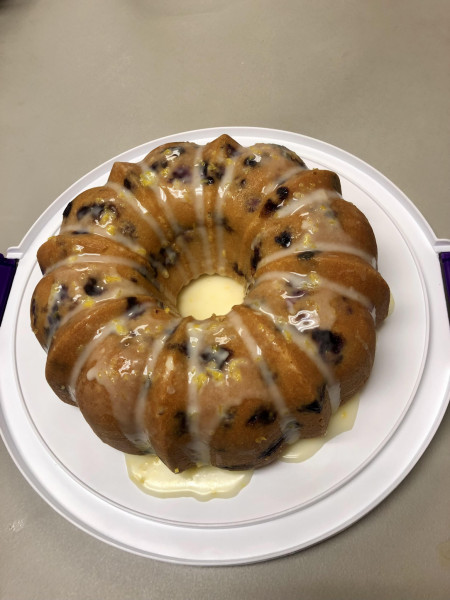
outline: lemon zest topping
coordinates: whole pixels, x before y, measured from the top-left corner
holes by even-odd
[[[143,187],[148,187],[154,185],[156,182],[156,174],[152,171],[148,170],[150,171],[146,171],[140,175],[140,182]]]
[[[115,326],[116,330],[116,331],[118,334],[123,336],[128,334],[128,330],[120,321],[114,320],[113,322]]]
[[[115,276],[109,275],[104,277],[104,281],[107,285],[108,284],[121,281],[122,278],[119,276]]]

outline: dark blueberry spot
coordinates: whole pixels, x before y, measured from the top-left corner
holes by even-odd
[[[145,311],[145,307],[138,301],[136,297],[132,296],[133,297],[127,297],[126,302],[127,300],[127,309],[128,315],[130,319],[135,319],[142,315]]]
[[[138,303],[137,298],[134,296],[130,297],[127,297],[126,301],[127,303],[127,310],[129,310],[136,306]]]
[[[244,163],[245,166],[255,167],[258,163],[259,162],[254,154],[245,158]]]
[[[189,243],[190,243],[193,241],[194,237],[194,233],[193,229],[187,229],[183,232],[182,236],[185,241]]]
[[[61,315],[59,311],[61,303],[69,299],[68,289],[65,284],[60,284],[58,291],[55,297],[54,302],[47,316],[47,324],[49,326],[45,328],[45,332],[47,339],[52,336],[55,330],[58,326],[61,319]]]
[[[136,226],[132,223],[128,221],[126,221],[121,223],[120,228],[120,233],[126,237],[133,239],[137,238]]]
[[[185,153],[186,151],[184,147],[182,146],[176,146],[168,148],[165,152],[169,151],[173,154],[170,157],[170,158],[177,157]]]
[[[33,297],[31,304],[31,311],[33,327],[37,326],[36,325],[37,319],[37,307],[35,298]]]
[[[189,430],[188,428],[187,417],[186,413],[183,411],[179,411],[174,415],[175,425],[175,433],[177,437],[181,437],[187,434]]]
[[[170,247],[166,247],[168,248],[161,248],[160,253],[161,261],[165,267],[172,266],[177,263],[178,256],[177,252]]]
[[[200,166],[202,181],[203,185],[210,185],[214,184],[216,180],[219,180],[223,177],[225,170],[223,166],[218,166],[211,164],[207,161],[203,161]]]
[[[232,267],[234,272],[239,276],[242,277],[244,277],[244,273],[240,270],[238,265],[237,263],[233,263]]]
[[[148,265],[149,269],[140,266],[137,270],[142,276],[153,284],[158,289],[160,289],[158,281],[155,281],[158,275],[158,271],[156,267],[152,264],[151,263],[151,257],[148,263]]]
[[[67,218],[70,214],[72,208],[73,202],[74,201],[70,201],[65,208],[63,212],[63,218]]]
[[[78,220],[82,220],[84,217],[90,213],[91,207],[89,206],[84,206],[80,208],[79,208],[77,212],[77,218]]]
[[[306,251],[298,254],[297,257],[300,260],[309,260],[313,258],[317,253],[316,251]]]
[[[263,407],[260,407],[247,421],[247,425],[251,426],[258,425],[262,425],[266,426],[272,424],[276,420],[277,416],[276,412],[274,410]]]
[[[58,307],[53,306],[52,311],[48,314],[47,319],[48,324],[50,327],[50,331],[52,331],[59,323],[61,319],[61,315],[58,311]]]
[[[258,208],[261,202],[261,199],[256,197],[252,197],[254,198],[250,198],[245,201],[245,207],[247,211],[247,212],[251,213],[255,212]]]
[[[246,179],[244,178],[242,179],[241,179],[240,183],[240,187],[245,187],[246,185]]]
[[[184,342],[178,343],[170,343],[167,345],[168,349],[172,349],[176,350],[182,354],[183,355],[189,358],[190,354],[187,342],[185,340]]]
[[[91,277],[84,286],[84,290],[87,295],[90,296],[98,296],[102,294],[104,290],[104,288],[103,287],[98,285],[97,283],[97,279]]]
[[[136,277],[132,277],[131,276],[130,281],[134,283],[138,283],[138,281]]]
[[[261,215],[263,217],[267,217],[273,214],[278,208],[278,204],[271,199],[269,199],[265,202]]]
[[[282,437],[270,446],[264,452],[260,454],[260,458],[266,458],[272,455],[283,445],[284,441],[284,437]]]
[[[276,193],[281,201],[286,199],[287,198],[289,194],[289,190],[288,188],[284,186],[281,186],[276,189]]]
[[[254,467],[253,466],[252,464],[247,464],[243,463],[245,464],[229,465],[225,466],[226,470],[233,471],[250,470]]]
[[[161,168],[164,169],[168,167],[168,161],[166,160],[162,160],[161,163]]]
[[[282,233],[274,238],[276,243],[283,247],[288,248],[291,244],[292,238],[291,234],[287,231],[283,231]]]
[[[229,143],[227,143],[224,149],[225,149],[225,153],[228,159],[236,155],[238,151],[238,149],[233,146]]]
[[[156,278],[158,275],[158,265],[160,268],[161,264],[158,259],[154,254],[150,254],[149,258],[148,259],[148,264],[150,265],[152,272],[152,277],[150,278]]]
[[[310,403],[302,406],[298,409],[298,412],[310,412],[318,414],[322,412],[325,396],[325,392],[326,386],[324,385],[319,388],[317,398]]]
[[[330,354],[335,355],[339,355],[343,348],[344,343],[343,339],[340,335],[336,334],[329,330],[317,328],[312,331],[312,338],[318,345],[320,355]]]
[[[123,184],[123,185],[126,189],[131,190],[132,186],[132,182],[127,178],[125,178]]]
[[[74,230],[70,232],[72,236],[73,235],[83,235],[88,233],[88,231],[86,230]]]
[[[227,217],[223,217],[222,221],[221,222],[222,227],[224,228],[226,232],[231,233],[234,231],[229,222]]]
[[[65,284],[60,284],[59,290],[57,295],[56,300],[60,302],[69,299],[68,288]]]
[[[226,412],[221,421],[221,426],[228,429],[231,428],[234,421],[237,410],[237,408],[235,407],[230,407]]]
[[[160,165],[159,161],[155,161],[150,165],[150,169],[154,171],[157,171]]]
[[[284,157],[300,165],[300,166],[304,167],[306,166],[302,159],[296,155],[296,154],[284,147],[280,147],[282,148],[282,153]]]
[[[286,293],[283,293],[283,297],[290,306],[294,305],[296,300],[306,295],[307,291],[301,288],[296,287],[296,286],[289,282],[287,282],[286,287]],[[291,324],[296,325],[301,323],[303,319],[309,319],[309,312],[299,312],[294,316],[290,316],[289,320]]]
[[[138,300],[135,296],[131,296],[126,298],[127,306],[127,312],[129,312],[129,317],[134,319],[140,316],[145,312],[145,308]]]
[[[251,267],[253,271],[255,271],[262,257],[261,256],[261,246],[259,243],[253,250],[253,252],[251,260]]]
[[[299,410],[299,412],[310,412],[314,413],[319,414],[322,412],[322,405],[316,400],[314,400],[314,401],[306,405],[302,406]]]
[[[177,179],[177,180],[181,180],[184,183],[188,183],[191,179],[191,171],[189,167],[185,165],[179,165],[173,170],[172,175],[169,181],[172,182]]]
[[[227,361],[232,357],[233,353],[230,349],[223,347],[220,346],[216,347],[211,347],[207,348],[200,353],[200,358],[205,364],[210,365],[215,369],[222,370]]]
[[[82,206],[77,212],[77,219],[80,220],[89,215],[91,216],[94,221],[99,221],[106,209],[115,215],[117,215],[117,210],[115,206],[111,204],[99,203],[92,203],[94,204]]]
[[[216,166],[216,167],[214,172],[217,180],[221,180],[223,177],[225,173],[225,167],[221,165]]]

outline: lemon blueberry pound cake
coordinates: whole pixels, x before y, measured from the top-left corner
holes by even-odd
[[[36,287],[31,304],[32,329],[47,353],[46,378],[59,399],[78,406],[89,425],[102,441],[127,454],[156,453],[174,473],[198,464],[210,464],[229,469],[249,469],[263,466],[278,458],[287,445],[299,439],[324,435],[332,412],[363,386],[370,374],[375,355],[375,330],[387,315],[390,291],[377,269],[377,245],[371,226],[359,209],[342,198],[339,177],[331,171],[307,168],[301,158],[284,146],[262,143],[246,148],[225,134],[203,146],[188,142],[166,144],[151,151],[140,163],[115,162],[105,185],[84,191],[65,207],[60,233],[41,245],[37,257],[44,276]],[[224,315],[201,320],[181,316],[177,308],[178,293],[190,282],[204,274],[218,274],[234,278],[244,285],[245,299]]]

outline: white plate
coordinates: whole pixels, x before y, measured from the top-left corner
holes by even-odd
[[[77,526],[100,539],[128,551],[166,561],[200,565],[219,565],[255,562],[294,552],[328,537],[350,525],[378,504],[408,473],[428,445],[444,413],[449,397],[449,375],[450,337],[437,252],[450,246],[449,242],[436,240],[420,213],[394,185],[367,164],[335,147],[297,134],[266,129],[234,127],[193,131],[159,139],[128,151],[96,168],[64,192],[37,221],[18,248],[11,248],[7,256],[20,258],[19,265],[0,333],[1,386],[0,422],[5,443],[25,477],[50,505]],[[355,427],[327,443],[315,456],[303,463],[278,463],[255,473],[249,485],[236,498],[200,502],[191,498],[157,499],[144,494],[128,479],[123,456],[96,439],[76,408],[63,404],[53,395],[44,378],[45,356],[29,327],[30,296],[41,275],[35,259],[37,248],[60,228],[62,209],[81,190],[104,183],[114,161],[137,161],[161,143],[189,140],[204,143],[226,132],[246,146],[261,141],[284,144],[301,156],[310,167],[328,168],[340,174],[344,197],[358,206],[370,220],[378,241],[380,271],[389,284],[395,300],[395,310],[378,333],[377,354],[372,376],[363,391]]]

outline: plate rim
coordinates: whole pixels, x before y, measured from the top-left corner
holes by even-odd
[[[226,132],[235,137],[248,137],[253,134],[259,137],[269,137],[278,143],[290,143],[284,137],[292,138],[293,143],[300,144],[310,143],[321,150],[328,149],[349,160],[358,167],[368,169],[371,176],[375,175],[380,178],[383,188],[387,185],[395,192],[395,196],[404,200],[408,211],[425,234],[433,251],[438,241],[434,235],[431,228],[418,210],[399,188],[378,171],[360,159],[332,145],[301,134],[274,129],[253,127],[225,127],[223,128],[208,128],[183,132],[155,139],[128,150],[108,160],[84,175],[60,194],[32,226],[18,247],[10,249],[9,256],[24,258],[30,245],[35,238],[42,224],[50,219],[64,196],[73,193],[81,184],[107,168],[113,162],[129,153],[133,153],[187,136],[199,138],[211,136]],[[226,560],[214,558],[209,561],[191,561],[185,558],[166,557],[139,551],[99,535],[89,527],[68,516],[67,511],[55,505],[56,501],[53,497],[53,502],[41,492],[39,482],[31,482],[32,477],[24,465],[20,464],[21,454],[16,458],[13,447],[19,451],[8,429],[4,430],[4,418],[2,405],[0,403],[0,430],[6,446],[19,469],[32,486],[56,511],[81,529],[103,541],[136,554],[170,562],[195,565],[221,565],[244,564],[266,560],[291,553],[336,534],[361,518],[386,497],[408,474],[429,444],[443,417],[448,400],[444,399],[439,405],[439,409],[426,435],[407,466],[390,485],[367,506],[336,527],[334,531],[330,531],[307,543],[290,549],[285,549],[251,558],[247,557],[239,560]],[[397,429],[402,428],[409,414],[407,414]],[[382,451],[392,443],[390,438]],[[173,527],[173,525],[164,523],[162,527]],[[423,284],[428,291],[427,282],[425,278]],[[446,393],[448,397],[449,386],[447,385]],[[418,268],[418,272],[423,275],[422,271]],[[413,251],[412,256],[417,259]],[[417,267],[421,264],[416,262]],[[428,361],[429,356],[424,360]]]

